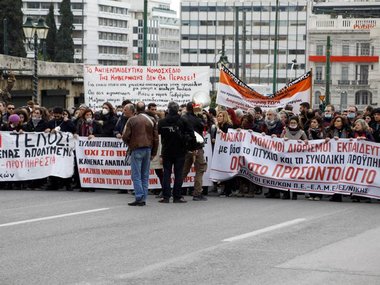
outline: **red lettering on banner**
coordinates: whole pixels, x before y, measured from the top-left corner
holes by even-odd
[[[106,184],[106,182],[104,178],[100,178],[94,177],[93,179],[93,183],[98,184]]]
[[[104,156],[114,156],[115,152],[112,150],[101,150],[101,154],[99,155]]]
[[[83,181],[84,184],[91,184],[92,183],[91,180],[92,180],[91,177],[83,177],[82,181]]]
[[[375,180],[377,172],[374,170],[370,170],[358,167],[354,167],[352,166],[343,168],[339,166],[329,166],[325,167],[321,166],[301,166],[303,167],[296,166],[292,166],[277,164],[274,169],[272,173],[272,177],[281,179],[282,178],[289,178],[295,180],[322,181],[329,181],[340,182],[338,181],[346,182],[357,182],[360,175],[361,177],[361,183],[372,184]]]
[[[84,151],[84,155],[89,156],[98,156],[98,152],[99,154],[98,150],[92,149],[85,149]]]
[[[194,177],[192,176],[189,176],[185,177],[183,181],[184,183],[187,182],[194,182]]]
[[[229,133],[225,133],[221,132],[220,137],[222,141],[229,142],[243,142],[245,139],[246,133],[244,132]]]

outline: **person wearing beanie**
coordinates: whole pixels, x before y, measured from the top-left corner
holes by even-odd
[[[5,131],[11,131],[22,132],[23,130],[20,117],[16,114],[11,114],[8,119],[8,123],[4,125],[3,126],[2,130]]]

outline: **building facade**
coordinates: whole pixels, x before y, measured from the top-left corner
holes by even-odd
[[[71,0],[71,7],[74,17],[74,28],[73,37],[75,48],[74,61],[78,63],[110,65],[137,65],[142,63],[143,21],[143,1],[123,0],[119,1],[113,0]],[[148,12],[149,17],[148,22],[148,64],[153,65],[179,65],[179,22],[174,11],[170,10],[170,0],[157,0],[149,1]],[[59,6],[62,0],[23,0],[23,9],[24,17],[31,16],[35,18],[44,17],[48,14],[50,4],[53,4],[57,28],[60,24]],[[32,52],[27,57],[33,57]],[[170,54],[167,53],[170,46]],[[164,47],[161,52],[160,46]]]
[[[363,2],[334,1],[336,2],[320,2],[312,4],[308,31],[309,43],[309,65],[313,70],[314,77],[313,98],[313,106],[318,106],[321,102],[318,96],[326,94],[326,80],[327,66],[326,61],[327,38],[329,35],[331,44],[330,61],[330,80],[329,85],[331,102],[339,110],[344,110],[350,105],[354,105],[363,110],[368,105],[377,106],[379,99],[379,85],[378,81],[379,67],[379,33],[374,31],[380,26],[380,4],[373,1]],[[368,13],[365,11],[373,11]]]
[[[275,39],[276,7],[275,1],[234,1],[230,0],[218,1],[213,0],[205,1],[199,0],[197,1],[182,1],[181,6],[181,65],[185,66],[198,65],[210,66],[212,88],[216,90],[216,84],[219,80],[218,68],[217,63],[221,54],[223,39],[225,43],[225,54],[228,59],[230,68],[236,73],[237,66],[240,71],[238,75],[247,83],[272,85],[274,72],[276,72],[276,91],[292,79],[306,72],[306,53],[307,43],[306,39],[307,23],[307,1],[280,1],[277,24],[278,23],[277,51],[275,51]],[[274,65],[274,53],[278,56]]]

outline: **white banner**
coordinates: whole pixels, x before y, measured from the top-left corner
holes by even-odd
[[[222,66],[220,70],[220,79],[216,101],[217,104],[232,108],[239,108],[243,110],[256,107],[257,106],[263,109],[269,109],[283,107],[287,105],[293,105],[295,113],[298,113],[298,108],[300,103],[310,101],[311,83],[311,72],[308,72],[288,83],[281,89],[276,92],[276,93],[269,96],[261,94],[246,84],[242,81],[226,67]]]
[[[305,192],[325,194],[353,194],[373,198],[380,198],[380,145],[372,142],[345,139],[325,141],[321,140],[310,141],[306,144],[298,141],[285,141],[279,138],[273,138],[249,131],[243,131],[229,130],[229,133],[222,133],[217,136],[211,170],[211,179],[220,180],[225,180],[237,175],[245,177],[256,184],[282,190],[288,190],[298,192]]]
[[[74,157],[73,153],[74,147],[74,141],[72,133],[56,132],[58,133],[25,133],[21,134],[10,132],[0,132],[0,181],[16,181],[29,180],[43,178],[50,176],[55,176],[65,178],[72,177],[74,169]]]
[[[168,102],[175,101],[180,105],[192,101],[193,96],[199,93],[204,93],[209,94],[209,67],[182,67],[178,66],[166,67],[126,66],[99,66],[85,65],[84,70],[84,86],[85,102],[91,109],[99,109],[103,103],[107,101],[113,104],[114,106],[121,105],[122,101],[128,99],[134,102],[142,101],[148,103],[153,102],[157,104],[160,109],[166,109]]]
[[[131,168],[125,159],[127,152],[127,147],[121,139],[113,138],[94,138],[90,140],[86,137],[79,137],[76,146],[76,152],[78,169],[80,177],[80,182],[82,187],[113,189],[133,189],[133,183],[131,179]],[[153,169],[150,169],[149,189],[154,189],[161,188],[160,182]],[[211,140],[207,135],[205,149],[204,147],[206,160],[210,162],[212,153],[211,148]],[[194,167],[184,181],[183,186],[193,186],[194,182]],[[203,178],[203,185],[207,186],[213,185],[209,178],[210,173],[209,167]]]

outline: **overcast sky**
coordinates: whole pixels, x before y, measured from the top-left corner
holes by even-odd
[[[180,4],[180,0],[171,0],[171,8],[176,11],[177,11],[177,16],[179,16]]]

